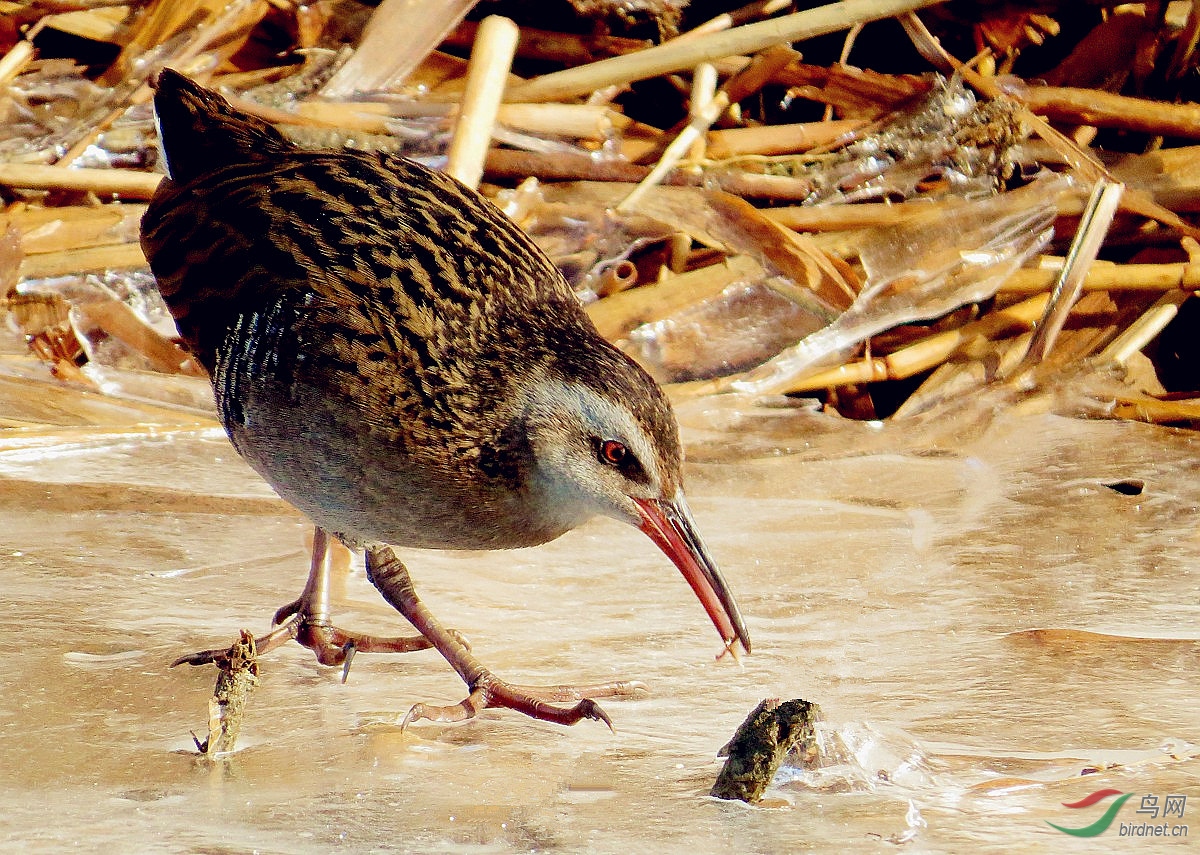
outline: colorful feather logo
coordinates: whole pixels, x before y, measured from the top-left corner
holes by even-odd
[[[1127,800],[1132,797],[1132,793],[1123,793],[1115,789],[1103,789],[1094,792],[1080,800],[1070,803],[1063,803],[1064,807],[1075,809],[1090,807],[1112,796],[1120,797],[1111,804],[1100,818],[1091,824],[1080,828],[1069,828],[1047,821],[1048,825],[1067,834],[1078,837],[1095,837],[1106,831],[1111,825],[1120,809]]]

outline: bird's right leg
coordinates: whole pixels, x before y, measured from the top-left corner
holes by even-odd
[[[324,529],[317,527],[314,534],[310,571],[304,590],[297,600],[279,609],[274,615],[272,631],[255,639],[258,655],[263,654],[277,648],[292,639],[313,651],[321,665],[343,665],[343,680],[348,672],[351,661],[356,652],[383,653],[401,653],[427,649],[433,645],[422,636],[384,637],[345,631],[331,624],[330,583],[332,564],[329,535]],[[206,650],[187,655],[175,661],[172,665],[220,663],[228,656],[229,650]]]
[[[635,681],[610,683],[587,686],[560,686],[538,687],[516,685],[500,680],[481,664],[457,634],[444,628],[417,596],[407,570],[391,548],[385,546],[366,549],[366,565],[368,577],[388,602],[400,612],[441,654],[467,684],[470,695],[460,703],[452,706],[435,706],[419,703],[410,710],[400,727],[422,719],[450,722],[468,720],[486,708],[507,708],[547,722],[571,725],[585,718],[602,721],[612,729],[611,720],[595,701],[593,697],[636,697],[646,693],[646,685]],[[555,706],[556,702],[578,702],[568,707]]]

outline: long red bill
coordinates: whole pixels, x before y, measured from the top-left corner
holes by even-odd
[[[725,643],[727,651],[734,652],[733,645],[739,642],[748,654],[751,650],[751,644],[738,607],[726,583],[698,533],[683,494],[679,491],[672,500],[634,499],[642,517],[641,528],[676,565],[697,596]]]

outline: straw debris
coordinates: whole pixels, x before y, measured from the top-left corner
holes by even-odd
[[[684,3],[561,2],[544,16],[545,3],[424,4],[273,0],[134,0],[128,3],[0,3],[0,197],[1,313],[27,349],[7,354],[91,394],[121,395],[127,373],[195,375],[147,278],[135,226],[160,178],[147,83],[162,65],[182,69],[282,128],[302,145],[384,149],[423,159],[479,186],[536,238],[576,288],[599,327],[678,395],[742,392],[814,396],[830,411],[866,419],[931,414],[985,385],[1010,386],[1015,397],[1081,376],[1128,377],[1125,386],[1087,385],[1111,416],[1191,425],[1198,423],[1196,253],[1200,200],[1200,105],[1191,102],[1199,19],[1189,4],[1042,4],[1035,13],[1010,4],[945,4],[930,0],[855,0],[797,11],[787,2],[732,3],[709,18]]]

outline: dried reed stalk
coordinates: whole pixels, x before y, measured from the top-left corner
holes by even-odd
[[[391,119],[428,117],[451,119],[459,113],[459,105],[448,102],[393,102],[359,101],[345,103],[315,101],[298,103],[295,113],[268,109],[239,100],[238,106],[271,121],[287,124],[306,124],[382,134],[392,133]],[[553,136],[601,142],[612,136],[615,127],[629,124],[623,116],[602,105],[543,103],[531,104],[510,103],[499,105],[495,123],[526,133],[541,136]]]
[[[732,283],[760,278],[766,273],[758,262],[745,256],[732,256],[722,263],[668,278],[660,282],[621,292],[587,306],[587,312],[601,334],[610,340],[616,340],[637,326],[663,318],[682,308],[709,297],[716,296]]]
[[[767,175],[735,170],[719,170],[703,174],[689,180],[672,179],[666,183],[696,184],[701,185],[714,184],[722,190],[734,195],[772,200],[795,200],[807,198],[812,193],[813,185],[808,179],[785,176]]]
[[[598,56],[607,56],[629,54],[649,48],[653,43],[645,40],[615,36],[594,32],[586,34],[565,33],[528,27],[522,27],[516,51],[517,57],[553,61],[568,66],[576,66],[596,61]],[[469,47],[474,43],[479,24],[475,22],[463,21],[443,39],[442,45],[460,48]]]
[[[1015,328],[1028,328],[1040,317],[1049,301],[1049,295],[1043,293],[956,329],[936,334],[886,356],[865,359],[818,371],[793,379],[781,393],[792,393],[855,384],[907,378],[941,364],[965,346],[978,338],[992,338]]]
[[[64,250],[27,255],[21,262],[19,274],[22,279],[38,279],[84,272],[95,272],[112,269],[142,268],[147,264],[139,242],[95,246],[71,250]]]
[[[115,5],[47,15],[39,20],[39,25],[64,33],[92,41],[118,43],[123,30],[123,26],[130,13],[128,6],[122,5]]]
[[[172,374],[188,374],[194,376],[204,376],[204,372],[189,354],[145,324],[131,308],[117,300],[79,304],[74,307],[87,320],[147,359],[157,372]]]
[[[1084,280],[1108,233],[1125,187],[1118,183],[1101,180],[1094,188],[1060,274],[1052,290],[1045,314],[1036,327],[1029,351],[1015,370],[1029,369],[1042,362],[1051,349],[1073,306],[1082,292]]]
[[[701,104],[696,105],[685,125],[663,150],[659,159],[652,170],[617,206],[617,211],[628,211],[634,209],[642,197],[654,186],[663,182],[675,167],[699,141],[701,137],[729,106],[743,99],[766,83],[773,71],[790,61],[794,52],[787,46],[775,46],[755,57],[748,66],[732,78],[712,97]]]
[[[30,189],[46,189],[91,192],[103,196],[116,196],[133,199],[147,200],[151,198],[163,176],[155,174],[119,169],[81,168],[77,169],[43,165],[2,163],[0,167],[0,185]]]
[[[502,98],[518,38],[518,27],[510,19],[493,15],[484,20],[480,26],[468,69],[467,85],[450,144],[446,172],[468,186],[476,188],[483,173],[485,157],[492,137],[498,108]]]
[[[1177,314],[1179,307],[1193,295],[1193,291],[1174,290],[1166,293],[1133,324],[1120,333],[1096,358],[1100,364],[1114,363],[1124,365],[1133,354],[1139,351],[1155,339]]]
[[[375,10],[353,55],[322,87],[321,95],[332,99],[349,97],[355,93],[384,90],[405,79],[461,20],[474,4],[476,0],[451,0],[436,4],[413,2],[409,0],[383,0]]]
[[[1117,264],[1097,260],[1088,271],[1083,281],[1083,291],[1165,291],[1179,288],[1190,293],[1200,288],[1200,265],[1193,263],[1137,264]],[[1021,269],[999,287],[1000,293],[1033,293],[1050,290],[1058,276],[1055,270],[1041,269]]]
[[[612,58],[535,78],[509,91],[511,100],[532,101],[564,100],[584,95],[614,84],[624,84],[664,74],[693,68],[700,63],[734,55],[754,53],[782,43],[802,40],[846,29],[854,24],[893,17],[903,13],[937,4],[941,0],[846,0],[840,2],[691,39],[678,40],[632,54]]]
[[[861,283],[855,278],[853,282],[848,281],[849,271],[841,268],[835,260],[816,247],[811,238],[788,231],[763,215],[759,210],[735,195],[726,193],[712,193],[707,198],[714,212],[739,233],[744,241],[758,248],[767,262],[787,278],[816,295],[823,305],[840,313],[851,305]]]
[[[867,123],[861,120],[852,119],[792,124],[771,125],[715,130],[708,133],[707,155],[710,159],[719,160],[742,155],[772,155],[804,152],[816,147],[830,145]]]
[[[1102,127],[1116,128],[1162,136],[1175,136],[1194,139],[1200,138],[1200,103],[1167,103],[1106,92],[1101,90],[1066,87],[1005,85],[1005,92],[1018,98],[1032,111],[1053,121]]]
[[[800,56],[787,45],[777,45],[756,55],[751,59],[739,58],[737,67],[727,72],[719,66],[721,62],[703,63],[696,68],[711,67],[719,74],[728,72],[729,78],[719,91],[721,97],[731,105],[748,98],[770,82],[780,70]],[[697,137],[707,126],[702,114],[712,109],[716,120],[726,108],[714,109],[710,107],[712,100],[719,96],[715,94],[699,103],[693,102],[689,111],[689,117],[667,131],[652,135],[649,139],[623,140],[622,147],[623,156],[634,162],[650,162],[663,160],[676,137],[685,132]],[[689,125],[696,125],[696,129],[688,132]],[[682,144],[674,143],[679,151],[683,148]]]
[[[638,203],[651,188],[663,182],[667,176],[685,156],[716,119],[731,103],[727,92],[719,91],[711,100],[699,107],[686,126],[669,144],[656,165],[616,207],[617,212],[626,212],[635,209]]]
[[[27,39],[17,42],[0,60],[0,88],[8,85],[27,68],[34,57],[36,52],[31,41]]]
[[[1161,400],[1146,396],[1123,396],[1117,398],[1113,413],[1115,417],[1147,422],[1155,424],[1166,424],[1200,421],[1200,399],[1180,400]]]
[[[729,12],[722,13],[675,37],[672,41],[677,42],[692,40],[707,34],[725,31],[755,18],[766,18],[793,5],[789,0],[759,0]]]
[[[24,206],[7,212],[7,221],[19,232],[22,251],[28,255],[128,242],[136,238],[140,220],[147,205],[114,203],[96,206],[66,206],[48,207]]]
[[[693,70],[691,93],[688,107],[690,119],[694,121],[708,109],[716,95],[718,84],[718,77],[716,69],[711,63],[701,63]],[[688,153],[689,160],[697,161],[704,159],[708,140],[702,136],[694,140]]]
[[[491,148],[487,153],[485,161],[485,174],[498,178],[522,180],[530,176],[536,176],[545,181],[582,180],[628,182],[632,183],[640,180],[649,172],[649,168],[617,160],[597,160],[587,155],[561,154],[551,154]]]

